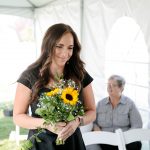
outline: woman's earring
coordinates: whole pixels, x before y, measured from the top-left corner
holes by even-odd
[[[69,61],[67,61],[67,64],[69,64]]]

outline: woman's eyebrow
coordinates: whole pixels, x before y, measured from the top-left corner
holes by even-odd
[[[65,44],[58,43],[55,45],[59,45],[63,46]]]
[[[75,45],[68,45],[73,47]]]

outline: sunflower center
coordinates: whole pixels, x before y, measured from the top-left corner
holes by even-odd
[[[68,94],[66,94],[66,99],[70,100],[69,101],[73,100],[73,99],[72,95]]]

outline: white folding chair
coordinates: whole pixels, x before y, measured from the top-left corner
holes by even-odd
[[[122,143],[123,143],[120,138],[120,133],[116,132],[116,133],[101,131],[89,131],[91,132],[86,132],[82,133],[83,139],[86,146],[96,144],[105,144],[114,145],[119,147],[119,150],[126,150],[122,148],[124,147],[123,146]]]
[[[139,128],[137,129],[133,129],[123,132],[119,129],[116,131],[118,132],[121,139],[123,139],[122,142],[123,148],[126,150],[125,145],[136,141],[150,141],[150,129],[143,129]]]

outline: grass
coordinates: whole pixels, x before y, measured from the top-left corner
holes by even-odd
[[[15,130],[15,125],[13,123],[12,117],[3,117],[5,118],[0,118],[0,123],[1,121],[0,128],[0,134],[1,132],[0,136],[0,140],[6,139],[10,138],[9,137],[10,132]],[[27,134],[27,130],[25,129],[23,129],[21,128],[20,134]]]
[[[7,139],[8,138],[11,131],[16,129],[15,128],[15,127],[13,123],[12,124],[13,120],[12,122],[12,117],[3,117],[5,118],[0,118],[1,125],[0,126],[0,134],[1,132],[0,136],[0,140]]]
[[[10,141],[7,139],[0,141],[0,149],[3,150],[17,150],[18,148],[18,147],[14,141]]]
[[[18,148],[15,141],[10,141],[9,139],[9,135],[11,132],[12,131],[16,130],[15,129],[15,125],[14,125],[12,117],[5,117],[3,114],[3,109],[0,109],[0,150],[17,150]],[[27,134],[27,131],[29,130],[21,128],[20,130],[20,134]]]

